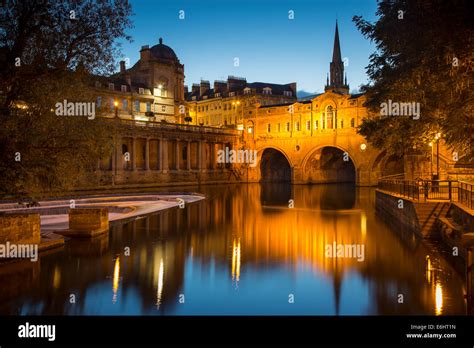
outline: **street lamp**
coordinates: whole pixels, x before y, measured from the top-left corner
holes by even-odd
[[[438,132],[435,137],[436,141],[437,153],[436,163],[437,161],[436,168],[437,166],[436,174],[436,178],[438,181],[440,177],[440,173],[439,156],[439,140],[441,137],[441,133]]]
[[[430,141],[429,145],[431,149],[431,156],[430,171],[431,177],[433,180],[433,143],[431,142]]]

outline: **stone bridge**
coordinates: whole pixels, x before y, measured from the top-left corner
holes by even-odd
[[[358,135],[354,129],[330,129],[316,132],[309,136],[291,137],[278,137],[258,136],[248,141],[251,147],[257,150],[258,165],[253,168],[248,168],[248,180],[266,182],[285,181],[297,184],[353,182],[361,186],[369,186],[376,185],[381,176],[396,174],[403,172],[403,159],[386,156],[383,152],[370,146],[362,136]]]

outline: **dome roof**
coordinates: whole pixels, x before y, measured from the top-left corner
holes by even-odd
[[[163,44],[163,40],[161,37],[159,40],[159,44],[154,46],[150,48],[151,56],[152,58],[159,59],[170,60],[174,60],[178,61],[178,59],[174,51],[168,46]]]

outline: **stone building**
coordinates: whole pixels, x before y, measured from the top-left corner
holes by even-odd
[[[276,84],[260,82],[248,83],[245,78],[229,76],[227,81],[214,81],[212,89],[209,81],[201,81],[200,84],[193,84],[191,91],[187,91],[186,97],[189,115],[192,118],[190,124],[223,127],[227,127],[243,129],[243,120],[255,115],[257,105],[270,105],[296,101],[296,83],[282,84]]]
[[[173,50],[168,46],[163,44],[161,37],[158,44],[151,47],[144,45],[140,51],[140,58],[131,68],[127,69],[124,61],[120,61],[120,71],[115,75],[108,77],[95,77],[94,85],[97,96],[97,105],[105,114],[114,115],[116,111],[121,118],[142,121],[175,123],[180,121],[180,105],[184,105],[184,67]]]

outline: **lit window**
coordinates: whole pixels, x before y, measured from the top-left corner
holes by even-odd
[[[139,88],[139,94],[144,94],[144,88]]]
[[[333,118],[334,114],[333,107],[329,105],[326,109],[326,128],[328,129],[332,129],[333,127]]]
[[[128,100],[124,99],[122,101],[123,110],[127,110],[128,108]]]
[[[135,111],[138,112],[140,111],[140,103],[138,100],[134,102],[135,107]]]

